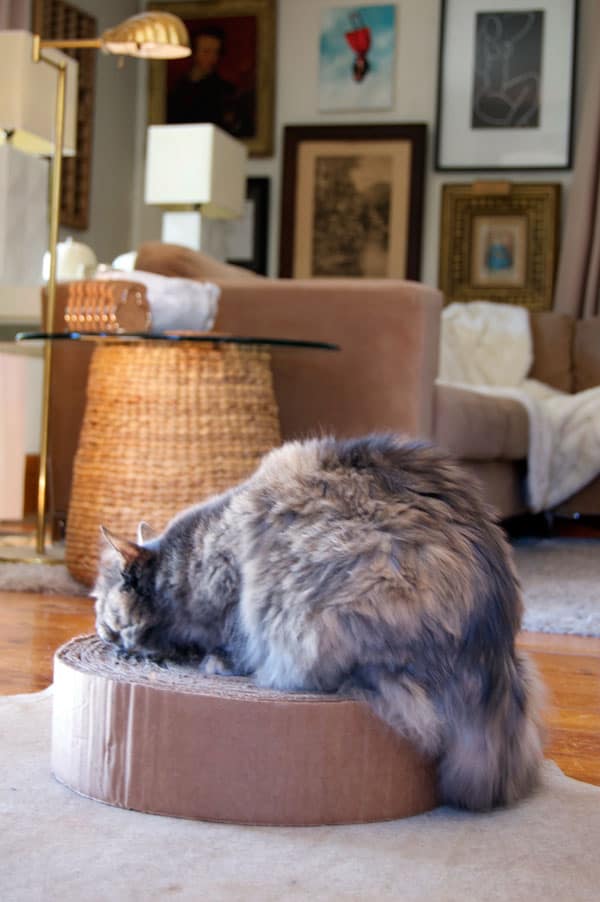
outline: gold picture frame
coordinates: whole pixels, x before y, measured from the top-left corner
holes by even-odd
[[[551,310],[558,253],[561,185],[557,183],[476,182],[471,184],[447,184],[442,186],[442,203],[439,268],[439,284],[447,303],[487,300],[524,306],[533,311]]]
[[[246,144],[250,156],[270,156],[273,151],[273,114],[274,104],[276,0],[196,0],[196,2],[168,3],[168,9],[183,20],[189,31],[193,57],[180,60],[154,61],[150,62],[148,119],[151,124],[194,122],[214,122]],[[213,84],[203,75],[199,76],[199,66],[194,70],[194,48],[214,54],[211,62],[202,62]],[[149,9],[164,8],[160,1],[147,4]],[[203,34],[205,50],[199,45]]]
[[[279,267],[280,276],[298,278],[327,277],[375,277],[420,279],[426,125],[419,123],[381,125],[287,126],[284,131],[284,148]]]

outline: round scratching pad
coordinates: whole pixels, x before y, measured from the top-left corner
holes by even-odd
[[[257,688],[250,680],[234,677],[204,677],[191,665],[142,663],[119,656],[94,635],[73,639],[55,655],[52,766],[57,779],[81,794],[116,806],[171,816],[260,825],[310,825],[363,822],[404,817],[427,811],[436,805],[435,768],[374,715],[365,704],[339,695],[276,692]]]

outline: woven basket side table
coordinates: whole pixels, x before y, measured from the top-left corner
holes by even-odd
[[[98,344],[90,368],[86,408],[75,461],[66,537],[66,565],[75,579],[90,586],[96,577],[100,548],[100,524],[133,539],[140,519],[162,530],[175,513],[210,496],[226,490],[251,474],[264,454],[280,443],[278,412],[273,389],[269,349],[262,345],[147,341]]]

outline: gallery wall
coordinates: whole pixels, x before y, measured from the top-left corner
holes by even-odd
[[[249,159],[247,174],[271,178],[271,201],[269,247],[269,273],[275,276],[278,271],[282,139],[284,124],[321,124],[426,122],[429,130],[426,168],[422,272],[423,281],[436,286],[438,275],[439,224],[441,185],[446,182],[496,178],[520,181],[555,181],[563,184],[563,205],[567,200],[571,171],[456,173],[437,173],[433,171],[433,145],[436,103],[439,29],[441,0],[397,0],[397,39],[395,93],[392,110],[327,113],[319,112],[318,84],[319,40],[323,12],[333,6],[349,6],[353,4],[324,0],[279,0],[277,17],[276,92],[273,157]],[[160,211],[143,204],[143,168],[147,107],[147,66],[141,66],[138,73],[138,99],[136,117],[135,177],[131,240],[132,248],[148,238],[160,238]],[[577,58],[577,95],[575,125],[591,57],[590,27],[597,0],[580,0]],[[362,6],[375,5],[364,1]]]

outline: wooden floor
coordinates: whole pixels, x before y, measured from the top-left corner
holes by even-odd
[[[532,653],[549,691],[547,756],[555,760],[565,773],[575,778],[600,785],[600,639],[523,633],[519,640],[520,647]],[[0,694],[27,693],[37,691],[49,685],[52,679],[52,661],[54,650],[73,636],[92,632],[94,623],[92,600],[9,592],[0,592]]]

